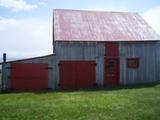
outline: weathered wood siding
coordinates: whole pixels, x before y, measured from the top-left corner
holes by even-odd
[[[160,42],[148,42],[144,41],[146,42],[119,42],[119,46],[120,68],[120,84],[124,85],[137,84],[155,83],[160,82]],[[49,69],[49,85],[48,83],[49,88],[53,89],[57,89],[59,88],[58,83],[59,85],[59,65],[58,65],[61,60],[92,60],[96,61],[96,82],[99,86],[103,86],[104,82],[104,65],[105,47],[105,43],[103,42],[54,42],[54,49],[55,55],[41,58],[19,61],[15,63],[48,63],[49,67],[51,67],[54,69]],[[135,69],[129,68],[127,68],[127,58],[129,58],[130,57],[138,57],[140,61],[140,63],[139,68]],[[11,63],[6,63],[5,70],[4,79],[5,77],[4,85],[5,83],[5,89],[10,88],[10,69],[7,69],[7,67],[10,67]]]
[[[55,80],[57,80],[57,83],[59,83],[59,69],[58,64],[60,60],[92,60],[96,61],[96,83],[101,86],[102,84],[103,86],[104,72],[104,60],[105,48],[104,43],[90,42],[55,42],[55,47],[56,61],[55,65],[56,67],[55,71],[56,70],[55,74],[53,75]]]
[[[120,48],[119,46],[120,56],[120,80],[121,84],[125,85],[132,84],[140,84],[151,83],[160,82],[160,46],[160,42],[156,42],[156,41],[154,42],[120,42]],[[138,57],[140,62],[140,64],[138,69],[127,68],[127,58],[130,57]]]
[[[119,42],[120,64],[120,84],[124,85],[135,84],[155,83],[160,82],[160,42],[156,42],[156,41],[152,42],[148,42],[144,41],[146,42]],[[95,60],[97,64],[96,69],[96,81],[99,86],[103,85],[104,81],[104,61],[105,47],[105,43],[97,42],[57,42],[55,43],[56,57],[56,61],[55,65],[56,69],[54,77],[56,78],[54,78],[59,84],[59,71],[58,64],[60,60]],[[138,57],[140,61],[140,63],[139,68],[135,69],[129,68],[127,68],[127,58],[129,58],[130,57]]]

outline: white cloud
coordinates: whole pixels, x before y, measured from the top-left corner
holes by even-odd
[[[23,11],[21,10],[26,11],[27,11],[31,10],[35,8],[37,8],[37,6],[35,5],[29,4],[25,2],[27,1],[23,0],[0,0],[0,6],[3,7],[8,8],[12,10],[14,12]]]
[[[153,26],[153,30],[154,28],[156,32],[159,33],[160,36],[160,6],[158,6],[156,7],[151,9],[143,13],[142,16],[149,24],[149,26],[150,24],[152,28]]]
[[[40,1],[39,3],[38,1],[38,5],[39,5],[43,6],[47,4],[48,3],[44,1]]]
[[[3,52],[7,52],[8,56],[11,57],[24,57],[22,58],[38,56],[49,54],[53,53],[52,52],[52,24],[51,20],[43,20],[31,18],[25,19],[15,20],[17,19],[0,18],[0,34],[1,32],[0,41],[0,51]]]

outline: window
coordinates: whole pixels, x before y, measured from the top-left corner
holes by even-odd
[[[127,67],[130,68],[138,68],[139,66],[139,58],[127,58]]]
[[[113,60],[109,60],[111,61],[108,61],[107,65],[108,73],[113,74],[114,74],[115,70],[116,65],[115,67],[115,61]]]

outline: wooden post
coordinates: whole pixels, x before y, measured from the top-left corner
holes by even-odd
[[[5,76],[6,72],[5,74],[6,66],[6,53],[3,53],[3,58],[2,71],[2,82],[1,80],[2,84],[1,89],[4,90],[5,88],[4,81],[5,83],[5,79],[6,77]]]

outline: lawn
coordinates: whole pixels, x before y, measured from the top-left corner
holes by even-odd
[[[160,85],[154,85],[152,86],[146,86],[130,88],[116,89],[108,90],[103,89],[83,91],[84,90],[76,91],[69,91],[65,92],[63,91],[49,92],[33,93],[35,92],[17,93],[0,93],[0,120],[160,120]]]

